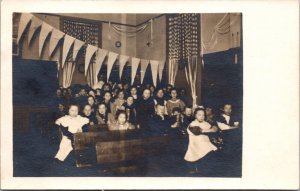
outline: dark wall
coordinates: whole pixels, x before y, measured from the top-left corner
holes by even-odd
[[[14,56],[13,61],[13,105],[38,105],[42,106],[43,105],[47,106],[55,94],[56,90],[58,86],[57,71],[57,67],[56,63],[52,61],[32,60],[21,59]]]

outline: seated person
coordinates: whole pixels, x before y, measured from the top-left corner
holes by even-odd
[[[103,99],[104,97],[103,102],[106,106],[107,112],[110,113],[112,112],[113,105],[111,101],[111,93],[109,91],[105,91],[107,92],[104,92],[103,97]]]
[[[189,142],[187,151],[184,158],[187,161],[195,165],[194,167],[195,171],[198,171],[197,167],[197,163],[195,163],[212,151],[218,150],[217,149],[217,147],[213,145],[210,141],[209,137],[205,134],[209,133],[216,132],[216,129],[212,128],[210,124],[209,123],[205,121],[206,114],[204,109],[200,108],[196,108],[194,112],[195,120],[188,126],[187,130],[189,137]]]
[[[141,127],[142,128],[147,129],[148,127],[149,119],[150,121],[151,117],[155,112],[154,108],[155,104],[153,99],[150,97],[151,93],[149,89],[144,89],[142,97],[139,99],[136,105],[137,115],[137,125]]]
[[[110,131],[121,130],[128,130],[135,129],[134,125],[130,124],[127,120],[127,115],[125,111],[119,110],[118,112],[117,110],[116,117],[116,121],[112,122],[114,123],[110,123],[108,124],[108,128]]]
[[[136,102],[138,98],[137,88],[134,86],[132,88],[131,86],[130,93],[131,97],[132,96],[135,101]]]
[[[93,113],[91,105],[87,104],[83,107],[83,110],[81,114],[83,118],[84,117],[85,117],[89,119],[89,125],[95,125],[97,123],[96,120],[94,113]]]
[[[136,122],[136,111],[134,103],[134,100],[132,96],[128,96],[126,101],[127,102],[123,103],[123,106],[127,114],[128,119],[127,119],[129,123],[134,124],[135,126]]]
[[[124,106],[123,105],[125,102],[125,98],[124,100],[125,94],[124,90],[118,90],[117,93],[117,97],[114,101],[112,107],[113,105],[112,112],[112,113],[116,113],[119,110],[125,110]]]
[[[96,114],[97,124],[101,125],[106,124],[108,124],[108,113],[106,107],[107,106],[103,103],[100,103],[98,106],[98,111],[97,109]]]
[[[232,112],[232,105],[228,103],[224,104],[222,112],[222,113],[216,120],[218,126],[221,130],[225,130],[234,129],[239,127],[239,122],[235,119],[233,118],[231,114]]]
[[[90,95],[91,96],[88,96],[87,100],[87,104],[91,106],[92,112],[94,113],[97,108],[96,102],[94,97]]]
[[[185,106],[182,116],[182,123],[184,128],[188,128],[187,127],[194,119],[192,113],[193,115],[192,111],[192,107],[190,106]]]
[[[60,161],[64,161],[69,154],[73,149],[72,145],[73,139],[73,135],[76,133],[85,131],[86,127],[89,123],[89,119],[78,115],[79,111],[79,106],[78,106],[74,104],[70,104],[68,112],[68,115],[67,115],[56,120],[56,124],[61,130],[63,135],[60,144],[59,149],[56,155],[55,154],[55,159],[59,160]]]
[[[172,113],[170,118],[172,125],[171,123],[171,128],[180,128],[182,124],[182,118],[181,109],[179,107],[175,107],[174,109],[173,107]]]
[[[165,114],[165,106],[163,105],[157,104],[155,110],[156,111],[155,116],[154,114],[151,121],[150,119],[150,122],[149,127],[150,125],[150,130],[154,133],[158,133],[162,134],[167,133],[171,125],[171,122],[169,116]]]
[[[172,88],[170,92],[171,92],[171,99],[168,100],[166,106],[168,115],[171,116],[173,108],[178,107],[182,110],[184,109],[185,105],[183,101],[179,99],[178,100],[177,94],[177,90],[174,88]]]

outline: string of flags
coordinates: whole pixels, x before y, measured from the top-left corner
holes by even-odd
[[[113,67],[118,59],[119,67],[119,77],[122,77],[123,70],[126,63],[131,63],[131,84],[133,84],[139,66],[141,63],[141,83],[143,83],[144,78],[146,69],[150,63],[153,83],[156,86],[158,82],[158,80],[162,80],[163,70],[165,65],[165,61],[159,60],[150,60],[132,57],[125,55],[121,55],[117,53],[97,47],[75,38],[50,25],[36,17],[30,13],[22,13],[20,19],[18,33],[17,43],[20,43],[20,39],[25,32],[25,29],[30,25],[28,32],[28,45],[30,45],[33,36],[37,29],[41,27],[39,38],[39,56],[42,56],[43,47],[48,36],[51,35],[50,38],[48,54],[50,58],[53,53],[58,45],[58,42],[63,39],[63,47],[61,65],[64,69],[65,64],[69,51],[72,51],[72,58],[75,63],[78,53],[81,48],[85,48],[85,76],[87,76],[88,71],[91,64],[91,60],[94,55],[95,57],[95,62],[93,66],[93,73],[94,78],[96,78],[101,68],[104,63],[105,58],[107,57],[107,82],[109,78]],[[97,81],[99,79],[94,79],[92,80]],[[157,75],[159,79],[157,80]]]

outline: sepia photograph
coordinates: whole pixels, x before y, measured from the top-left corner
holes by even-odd
[[[59,13],[55,14],[45,13],[13,13],[13,20],[13,128],[13,173],[14,177],[91,176],[192,177],[242,177],[243,55],[242,40],[242,13],[225,13],[131,14],[121,13],[117,14]]]

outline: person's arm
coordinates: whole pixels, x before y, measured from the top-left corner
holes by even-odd
[[[202,133],[212,133],[217,132],[218,128],[217,130],[217,127],[213,126],[212,128],[208,129],[204,129],[203,128]]]
[[[238,128],[238,126],[230,126],[224,123],[218,122],[217,123],[218,127],[222,130],[228,130]]]

